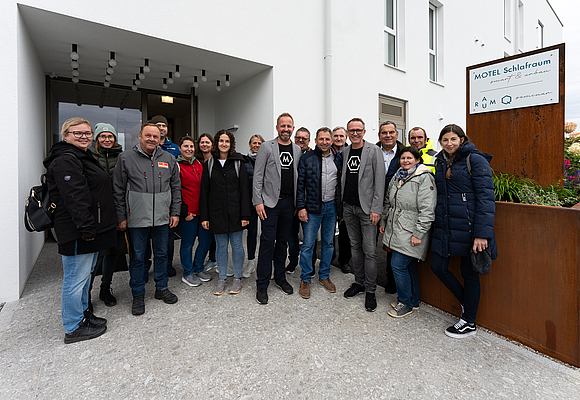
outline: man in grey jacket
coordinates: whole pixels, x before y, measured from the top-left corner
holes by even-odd
[[[257,268],[257,288],[256,299],[258,303],[263,305],[268,303],[268,296],[267,291],[272,271],[272,261],[274,261],[274,277],[276,285],[284,293],[289,295],[293,293],[293,287],[286,281],[285,266],[287,255],[287,240],[295,210],[295,204],[297,184],[297,168],[301,153],[300,147],[291,142],[290,138],[294,129],[294,122],[292,116],[286,112],[278,117],[276,127],[278,137],[262,144],[258,152],[254,169],[253,184],[253,203],[261,220],[261,229],[260,244]]]
[[[359,118],[352,118],[346,126],[351,144],[343,150],[342,188],[343,213],[351,243],[352,259],[352,271],[355,277],[355,282],[345,291],[344,296],[350,298],[366,291],[365,308],[368,312],[376,311],[376,299],[375,295],[377,271],[377,247],[376,243],[377,225],[381,216],[384,196],[385,172],[385,166],[381,151],[378,147],[363,140],[366,131],[364,121]]]
[[[155,124],[145,123],[139,133],[139,143],[131,149],[120,154],[113,175],[113,191],[119,224],[117,229],[123,231],[127,230],[130,250],[130,284],[133,296],[132,315],[142,315],[145,311],[144,295],[146,282],[144,278],[146,254],[150,239],[153,245],[154,263],[154,274],[156,285],[155,298],[170,304],[176,303],[178,298],[168,290],[167,259],[168,231],[178,225],[181,197],[179,169],[174,157],[159,147],[160,135],[159,129]]]

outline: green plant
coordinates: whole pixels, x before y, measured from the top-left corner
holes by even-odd
[[[538,185],[529,185],[525,184],[519,189],[518,196],[521,202],[521,203],[550,206],[561,207],[563,206],[563,203],[559,200],[558,195],[552,186],[545,189]]]
[[[521,202],[519,195],[520,190],[522,189],[523,185],[533,185],[533,180],[525,178],[520,178],[514,175],[497,171],[493,171],[494,192],[496,201],[504,201],[517,203]]]

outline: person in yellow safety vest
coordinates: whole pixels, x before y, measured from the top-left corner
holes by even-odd
[[[435,156],[438,152],[434,150],[433,144],[431,140],[427,138],[426,132],[423,128],[419,127],[413,127],[409,132],[408,137],[410,145],[418,149],[421,154],[421,157],[424,165],[425,165],[431,169],[434,174],[435,172]]]

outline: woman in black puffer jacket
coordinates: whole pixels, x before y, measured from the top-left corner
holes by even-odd
[[[473,270],[469,251],[480,252],[489,247],[493,260],[497,255],[494,227],[495,200],[491,169],[489,162],[492,156],[478,151],[459,126],[451,124],[444,127],[439,136],[439,142],[444,149],[437,155],[435,178],[437,187],[437,200],[432,245],[431,269],[460,302],[462,306],[462,314],[458,323],[446,329],[445,334],[458,339],[476,334],[475,320],[480,296],[479,274]],[[461,256],[461,272],[464,282],[463,286],[447,267],[451,256]]]
[[[115,245],[117,220],[112,193],[112,186],[109,176],[88,151],[93,133],[89,122],[85,119],[75,117],[68,120],[63,124],[61,132],[63,140],[53,145],[43,165],[47,168],[47,181],[50,198],[56,205],[54,216],[54,228],[56,233],[59,252],[62,256],[63,268],[62,303],[61,307],[63,324],[65,329],[65,343],[71,343],[98,337],[106,331],[106,319],[94,316],[88,309],[88,298],[91,272],[96,262],[99,251]]]

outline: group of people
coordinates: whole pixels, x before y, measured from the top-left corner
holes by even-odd
[[[212,293],[219,296],[226,291],[227,277],[234,276],[228,293],[241,293],[244,279],[256,272],[256,302],[268,305],[268,289],[271,279],[283,293],[290,295],[295,291],[285,277],[300,267],[300,297],[307,299],[311,296],[310,282],[316,274],[316,239],[320,230],[319,282],[330,294],[337,291],[330,279],[330,263],[335,256],[334,239],[337,221],[339,229],[339,269],[354,276],[354,282],[343,294],[347,299],[365,293],[365,310],[376,311],[377,245],[380,230],[383,235],[383,247],[387,252],[387,292],[399,294],[388,313],[394,318],[405,317],[419,306],[419,289],[416,262],[426,258],[430,242],[433,253],[431,269],[461,302],[463,313],[458,323],[446,329],[445,334],[457,338],[473,335],[480,291],[478,274],[471,267],[470,251],[479,253],[489,246],[496,257],[494,233],[494,199],[489,156],[476,150],[459,125],[447,125],[438,138],[443,150],[437,154],[422,127],[409,131],[409,148],[400,144],[395,123],[388,121],[381,124],[377,145],[365,141],[365,122],[355,117],[343,127],[317,129],[312,150],[308,128],[298,128],[293,144],[294,121],[291,115],[283,112],[276,120],[277,137],[266,142],[260,135],[251,136],[248,156],[237,153],[235,136],[227,130],[202,135],[196,140],[189,136],[182,137],[177,146],[167,135],[167,119],[157,115],[141,127],[138,144],[122,152],[113,126],[99,122],[93,131],[87,119],[71,118],[62,125],[62,141],[54,145],[45,161],[50,198],[56,205],[54,229],[63,263],[62,314],[66,344],[94,338],[106,332],[106,320],[93,315],[89,292],[96,265],[103,267],[99,297],[108,307],[117,304],[111,288],[112,273],[118,260],[129,252],[130,285],[133,297],[132,315],[145,313],[145,290],[151,264],[156,287],[154,297],[172,305],[179,300],[168,288],[168,277],[177,274],[172,265],[175,230],[181,238],[180,257],[184,284],[194,287],[211,280],[211,262],[203,264],[214,241],[218,278]],[[460,255],[463,286],[448,269],[449,257]],[[258,218],[262,229],[256,261]],[[243,241],[243,230],[247,229],[247,264]],[[304,236],[301,248],[297,237],[301,225]],[[229,245],[231,250],[233,268],[229,268]]]

